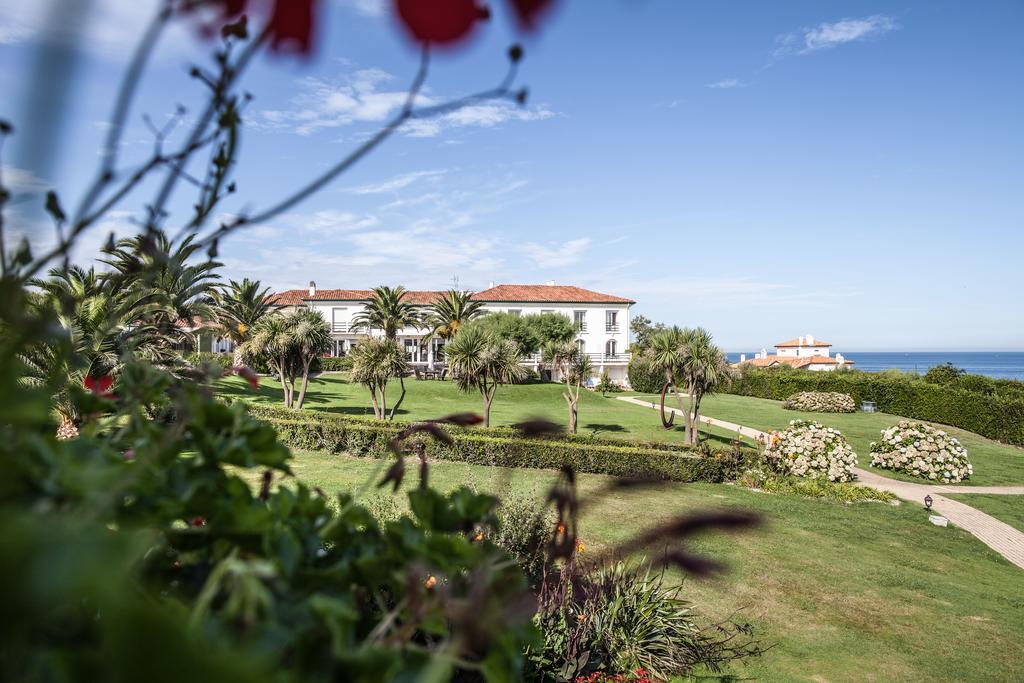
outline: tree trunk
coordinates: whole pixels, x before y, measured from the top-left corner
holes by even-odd
[[[687,410],[688,424],[687,443],[694,446],[697,442],[697,434],[699,426],[696,422],[695,411],[695,392],[692,386],[687,389],[688,397],[688,403]]]
[[[290,400],[285,372],[285,366],[283,359],[279,359],[278,368],[277,366],[279,380],[281,383],[283,394],[283,401],[286,408],[290,407]]]
[[[296,409],[301,411],[303,404],[307,389],[309,369],[312,358],[310,358],[303,361],[303,367],[300,390],[297,401]]]
[[[371,384],[369,388],[371,395],[371,401],[374,413],[374,418],[380,418],[380,414],[379,405],[376,386]]]
[[[241,343],[237,343],[234,352],[233,351],[232,363],[234,367],[244,366],[244,360],[242,348]]]
[[[491,396],[490,397],[485,389],[483,392],[483,407],[484,427],[487,428],[490,426],[490,419]]]
[[[405,397],[406,393],[406,389],[404,385],[404,378],[399,377],[401,389],[401,393],[399,398],[391,410],[389,420],[393,420],[397,412]]]
[[[387,412],[386,383],[380,387],[381,411],[379,417],[381,420],[386,419]]]

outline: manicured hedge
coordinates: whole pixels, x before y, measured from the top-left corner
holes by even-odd
[[[682,445],[629,444],[585,437],[526,439],[510,429],[467,430],[449,428],[454,444],[449,446],[428,437],[422,439],[430,458],[501,467],[555,469],[567,464],[582,472],[689,482],[695,481],[720,482],[734,475],[735,462],[730,452],[722,451],[700,456]],[[388,423],[250,405],[251,413],[275,425],[280,441],[293,449],[324,451],[370,457],[392,457],[387,443],[407,425],[403,423]]]
[[[879,410],[887,413],[959,427],[1002,442],[1024,445],[1024,400],[977,393],[952,386],[928,383],[916,376],[893,372],[875,373],[851,371],[818,372],[777,368],[767,369],[746,367],[726,391],[735,394],[778,400],[783,400],[796,393],[806,391],[831,391],[850,394],[857,404],[865,400],[874,401]]]
[[[350,356],[342,357],[325,357],[317,359],[320,371],[328,372],[345,371],[351,370],[353,365],[354,359]]]

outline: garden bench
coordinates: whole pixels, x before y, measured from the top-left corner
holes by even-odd
[[[875,401],[862,400],[860,407],[861,411],[867,413],[874,413],[877,409]]]

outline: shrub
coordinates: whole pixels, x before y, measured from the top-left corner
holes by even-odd
[[[634,391],[642,393],[660,393],[664,385],[665,379],[665,372],[651,360],[644,355],[634,355],[630,360],[627,370],[627,376],[630,386]]]
[[[920,376],[897,372],[873,373],[857,371],[814,372],[789,368],[762,369],[745,366],[728,391],[735,394],[782,400],[800,391],[834,391],[849,394],[857,404],[865,400],[874,401],[880,411],[909,418],[951,425],[1008,443],[1024,445],[1024,383],[1005,380],[995,380],[995,395],[986,395],[958,388],[958,382],[942,385],[926,382]]]
[[[569,464],[578,472],[608,474],[614,476],[679,481],[722,482],[734,471],[732,452],[710,449],[708,455],[697,454],[693,449],[677,444],[631,443],[585,436],[566,436],[529,439],[508,428],[474,430],[448,429],[452,442],[450,446],[433,439],[423,442],[427,455],[434,459],[513,468],[557,469]],[[251,406],[250,413],[273,423],[281,442],[294,449],[322,451],[372,457],[392,457],[389,442],[409,425],[401,422],[382,423],[368,420],[262,406]]]
[[[232,365],[233,358],[232,354],[226,353],[202,352],[194,352],[187,355],[185,359],[186,363],[194,367],[204,364],[214,364],[223,367],[228,367]]]
[[[924,381],[935,384],[947,384],[955,380],[965,374],[964,370],[955,366],[950,362],[931,367],[924,375]]]
[[[681,585],[669,585],[663,572],[653,572],[646,563],[635,565],[622,562],[605,566],[580,568],[573,560],[543,593],[535,621],[543,636],[543,646],[527,654],[538,678],[561,680],[666,680],[673,676],[687,675],[699,664],[718,671],[725,661],[759,653],[759,646],[751,640],[751,628],[728,623],[702,628],[689,603],[680,596]]]
[[[352,371],[354,360],[353,356],[345,356],[343,357],[323,357],[318,359],[320,371],[325,372]]]
[[[851,483],[833,482],[823,479],[807,479],[789,476],[782,476],[761,470],[752,470],[745,472],[736,482],[743,486],[772,493],[797,495],[809,498],[823,499],[844,503],[875,502],[891,502],[899,500],[893,493]]]
[[[903,420],[894,426],[882,431],[881,442],[871,442],[871,466],[902,472],[914,476],[946,482],[958,482],[969,477],[974,471],[968,460],[968,453],[958,440],[945,432],[923,423]]]
[[[856,411],[856,405],[852,397],[848,394],[836,392],[800,392],[789,397],[783,404],[784,409],[812,412],[839,413],[852,413]]]
[[[794,420],[786,430],[771,434],[770,441],[764,453],[767,464],[778,472],[816,479],[821,478],[836,482],[846,482],[854,479],[853,469],[857,464],[857,456],[846,440],[837,429],[824,427],[819,422]]]
[[[555,519],[550,508],[545,506],[542,501],[526,498],[505,498],[497,509],[498,525],[489,535],[490,540],[518,560],[520,566],[532,585],[536,586],[541,579],[545,560],[545,547],[555,526]]]
[[[618,393],[623,391],[622,387],[611,380],[607,370],[604,370],[601,375],[600,380],[594,390],[601,392],[603,395],[609,393]]]

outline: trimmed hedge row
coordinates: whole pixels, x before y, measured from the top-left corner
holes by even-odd
[[[713,452],[709,455],[699,455],[686,448],[675,445],[660,448],[650,444],[624,445],[583,437],[526,439],[507,429],[465,430],[450,428],[453,444],[449,446],[429,437],[422,438],[428,456],[434,459],[513,468],[555,469],[569,464],[578,472],[605,474],[623,477],[646,478],[687,482],[721,482],[735,475],[739,465],[729,451]],[[306,411],[289,411],[261,406],[250,406],[251,413],[275,426],[280,442],[294,449],[323,451],[379,458],[392,457],[387,444],[407,425],[320,415],[311,418]]]
[[[849,394],[858,404],[864,400],[874,401],[878,409],[887,413],[959,427],[1002,442],[1024,445],[1024,400],[989,396],[944,385],[928,383],[917,377],[904,374],[851,371],[819,372],[777,368],[767,369],[746,367],[725,391],[729,393],[783,401],[795,393],[807,391],[829,391]]]

